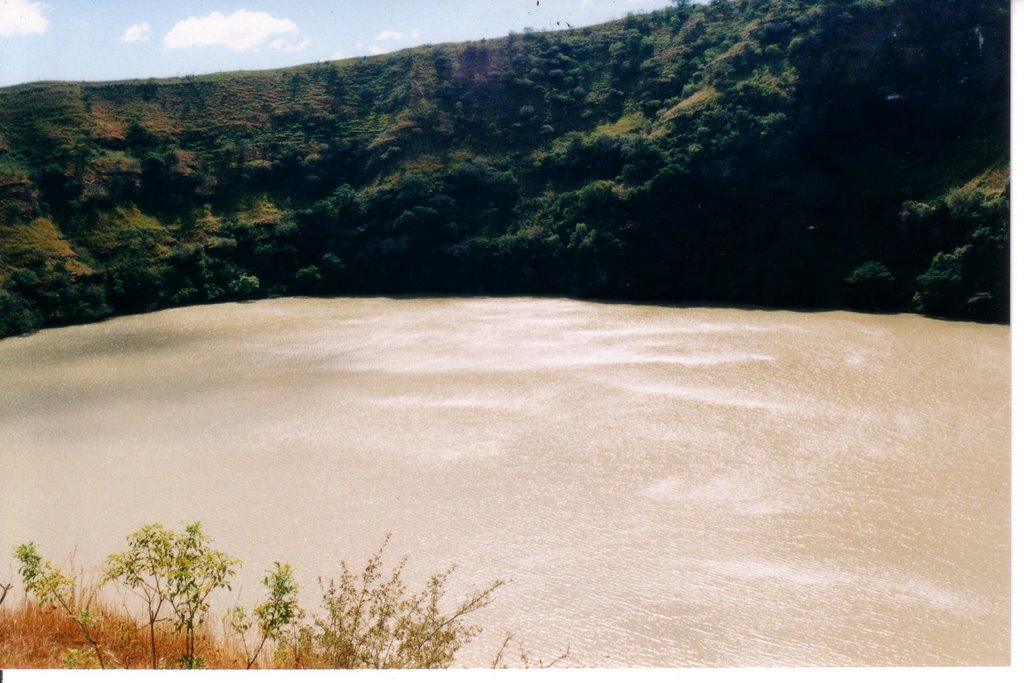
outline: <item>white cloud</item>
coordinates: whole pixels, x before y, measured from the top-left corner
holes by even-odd
[[[376,55],[384,54],[388,51],[376,45],[371,45],[368,49],[369,54]]]
[[[255,50],[267,44],[273,36],[296,33],[299,27],[291,20],[276,18],[265,12],[252,12],[241,9],[230,15],[225,15],[217,11],[203,18],[191,17],[179,22],[164,36],[163,43],[166,48],[184,48],[206,46],[223,46],[239,51]],[[270,45],[276,49],[285,49],[281,40],[276,40]]]
[[[133,25],[126,29],[120,39],[123,42],[127,43],[148,41],[152,30],[149,22],[142,22]]]
[[[25,0],[0,0],[0,38],[26,34],[42,34],[48,29],[49,21],[43,14],[48,7],[42,3]]]
[[[386,30],[379,33],[374,40],[381,41],[400,41],[408,39],[417,39],[419,35],[418,30],[416,30],[408,34],[390,30]]]
[[[352,56],[343,52],[338,51],[332,54],[328,59],[331,61],[348,59]]]

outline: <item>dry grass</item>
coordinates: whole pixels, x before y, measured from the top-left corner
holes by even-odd
[[[78,256],[69,242],[51,220],[44,218],[37,218],[28,224],[0,225],[0,262],[6,261],[7,265],[15,267],[32,267],[43,260],[61,264],[66,272],[75,275],[85,275],[94,272],[88,265],[78,260]]]
[[[713,87],[703,87],[679,102],[666,112],[663,118],[670,120],[683,115],[690,115],[711,103],[720,95]]]
[[[609,135],[615,137],[619,137],[638,132],[643,130],[647,122],[644,116],[640,112],[626,113],[621,118],[614,122],[597,126],[589,137],[595,137],[601,135]]]
[[[48,669],[72,667],[98,667],[90,645],[83,637],[78,627],[65,612],[52,605],[41,606],[37,602],[24,599],[19,603],[7,602],[0,610],[0,669]],[[147,624],[140,620],[133,619],[122,609],[107,602],[99,602],[96,606],[99,618],[92,632],[103,651],[109,667],[135,669],[150,668],[152,662]],[[208,669],[244,669],[244,656],[239,645],[215,633],[217,624],[208,623],[201,632],[197,641],[197,656],[202,658]],[[168,668],[177,668],[178,655],[184,651],[183,639],[166,623],[157,630],[156,646],[158,659]]]

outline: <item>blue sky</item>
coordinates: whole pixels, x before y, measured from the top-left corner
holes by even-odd
[[[529,27],[539,30],[558,30],[568,23],[578,27],[670,5],[670,0],[411,0],[146,0],[0,0],[0,86],[40,80],[114,80],[269,68],[382,53],[416,45],[497,37]]]

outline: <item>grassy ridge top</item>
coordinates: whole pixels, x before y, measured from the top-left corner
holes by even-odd
[[[37,83],[0,89],[0,332],[177,304],[293,293],[416,292],[545,292],[623,298],[712,300],[770,305],[913,309],[944,315],[999,320],[1007,316],[1008,12],[1005,2],[897,0],[718,0],[706,6],[681,6],[593,27],[410,49],[387,55],[268,71],[103,83]]]

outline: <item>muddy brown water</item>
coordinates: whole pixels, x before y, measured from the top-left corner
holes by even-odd
[[[454,561],[453,596],[497,578],[510,579],[476,620],[484,629],[459,660],[465,666],[485,665],[509,630],[536,656],[552,657],[568,646],[575,666],[919,665],[1006,664],[1009,659],[1010,328],[932,320],[923,317],[619,305],[552,299],[287,299],[171,310],[0,341],[0,548],[33,539],[45,555],[93,569],[143,523],[201,520],[218,547],[244,560],[231,600],[256,601],[261,573],[276,559],[296,566],[307,607],[317,604],[316,577],[334,575],[341,558],[358,565],[392,532],[388,560],[408,553],[410,586]],[[0,580],[16,572],[11,561],[0,561]]]

